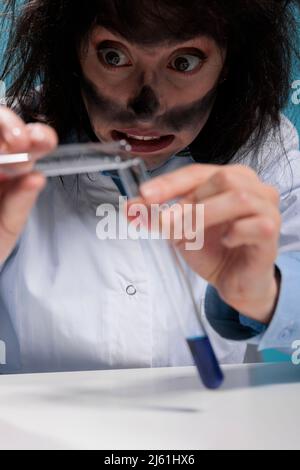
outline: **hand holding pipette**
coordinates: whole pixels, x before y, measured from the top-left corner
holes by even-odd
[[[0,264],[4,262],[10,254],[14,247],[19,237],[30,212],[40,192],[43,188],[45,183],[45,179],[42,175],[31,172],[34,161],[19,164],[20,159],[15,162],[11,162],[10,169],[16,173],[22,168],[22,172],[26,169],[26,174],[22,177],[9,176],[5,171],[1,171],[1,163],[0,167]],[[8,153],[13,154],[26,152],[34,154],[36,158],[40,158],[45,154],[53,150],[57,144],[57,138],[53,130],[48,127],[41,124],[26,125],[22,120],[11,111],[0,105],[0,154]],[[9,165],[5,165],[7,170]]]

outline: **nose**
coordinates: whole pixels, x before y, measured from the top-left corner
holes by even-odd
[[[139,94],[133,99],[129,103],[129,109],[135,113],[138,118],[142,119],[146,119],[153,118],[158,111],[160,107],[160,102],[153,89],[149,86],[143,86]]]

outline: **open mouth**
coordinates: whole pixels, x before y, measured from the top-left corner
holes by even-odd
[[[160,135],[156,132],[146,132],[140,131],[136,129],[128,129],[120,131],[115,129],[112,133],[112,138],[115,140],[125,140],[129,143],[132,148],[132,152],[143,153],[151,153],[163,150],[173,143],[175,139],[175,135],[166,135],[164,136]]]

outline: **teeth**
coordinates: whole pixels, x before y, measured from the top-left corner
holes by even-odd
[[[136,140],[143,141],[149,141],[158,140],[161,138],[159,137],[154,137],[148,136],[150,137],[136,136],[127,134],[127,137],[132,138]]]

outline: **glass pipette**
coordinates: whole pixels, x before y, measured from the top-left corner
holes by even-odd
[[[87,144],[65,145],[60,146],[54,151],[47,155],[43,158],[36,161],[33,154],[27,153],[0,155],[0,173],[9,176],[16,176],[35,171],[42,173],[47,177],[53,177],[95,172],[102,171],[109,171],[118,170],[123,161],[126,167],[126,160],[120,156],[125,154],[132,149],[125,141],[120,141],[107,144]]]

